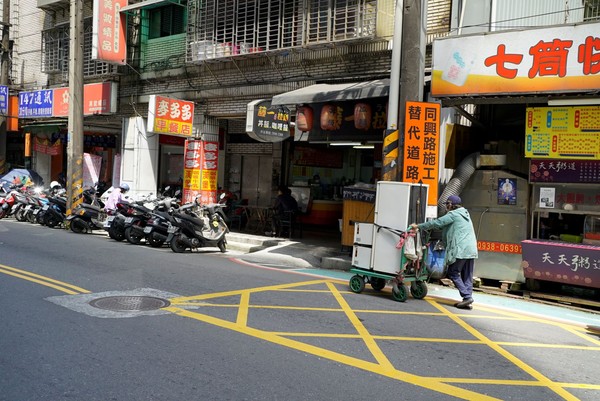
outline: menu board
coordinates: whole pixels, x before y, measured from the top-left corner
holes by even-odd
[[[525,157],[564,159],[579,159],[596,160],[600,159],[600,106],[583,106],[579,107],[535,107],[526,109],[526,124]]]
[[[564,159],[560,160],[548,159],[531,159],[530,164],[529,182],[536,182],[561,183],[600,183],[600,161],[592,160],[572,160]]]

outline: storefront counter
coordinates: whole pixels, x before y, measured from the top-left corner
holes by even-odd
[[[342,201],[324,200],[313,200],[308,214],[302,217],[302,223],[304,224],[326,226],[338,226],[338,220],[342,218]]]
[[[594,288],[600,288],[600,246],[572,243],[559,241],[537,240],[523,240],[522,245],[522,268],[526,278]]]

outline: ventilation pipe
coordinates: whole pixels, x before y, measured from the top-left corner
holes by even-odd
[[[454,195],[460,195],[469,179],[480,166],[480,152],[476,152],[469,155],[462,160],[454,172],[452,177],[446,186],[438,200],[438,216],[445,214],[446,210],[444,204],[449,196]]]

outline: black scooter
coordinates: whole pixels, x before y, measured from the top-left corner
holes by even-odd
[[[172,214],[173,220],[168,229],[169,234],[167,238],[171,248],[174,252],[179,253],[183,252],[188,248],[194,250],[201,247],[214,246],[218,247],[221,252],[226,252],[226,234],[229,230],[227,225],[219,213],[216,212],[214,205],[198,205],[195,203],[183,206]],[[185,211],[194,207],[199,207],[199,213],[192,212],[188,213]]]
[[[104,205],[98,200],[97,194],[99,193],[97,183],[96,188],[91,188],[84,191],[83,196],[86,201],[75,208],[65,220],[65,224],[75,233],[88,233],[94,230],[100,230],[104,229],[104,222],[106,221],[107,215],[103,208]]]

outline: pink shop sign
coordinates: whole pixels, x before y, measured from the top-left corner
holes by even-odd
[[[526,278],[534,279],[595,288],[600,288],[600,247],[591,245],[566,243],[554,241],[525,240],[521,242],[522,246],[522,267]]]

